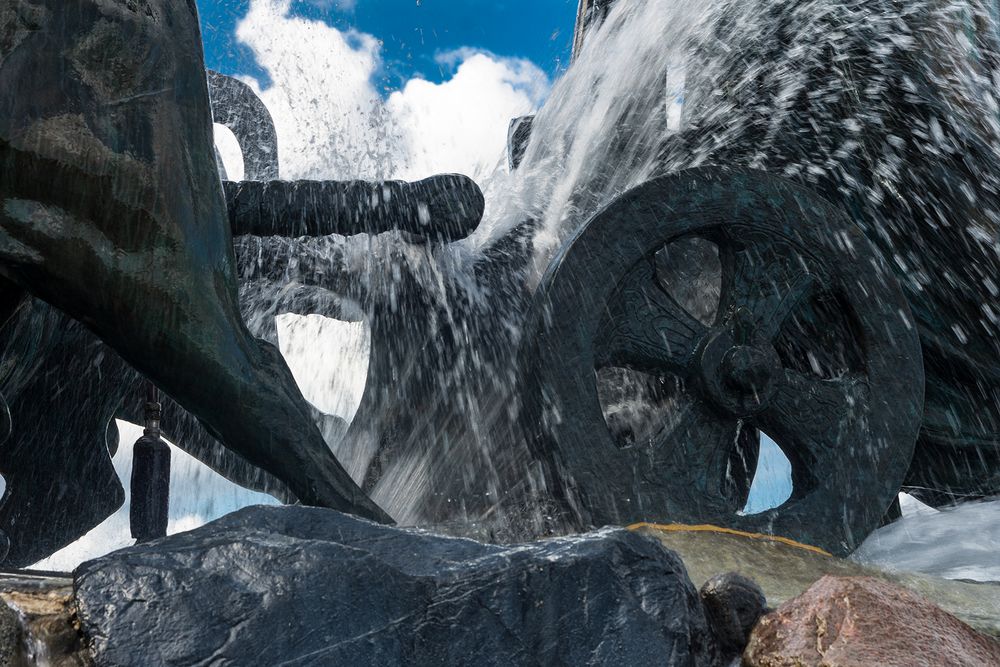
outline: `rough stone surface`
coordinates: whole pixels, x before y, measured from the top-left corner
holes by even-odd
[[[721,572],[736,572],[750,578],[763,589],[770,607],[775,607],[801,594],[824,576],[875,576],[904,587],[926,598],[981,632],[1000,638],[1000,585],[986,582],[956,581],[918,574],[886,572],[848,560],[827,556],[805,547],[781,542],[772,538],[669,527],[644,526],[641,530],[657,538],[668,549],[680,555],[693,582],[699,587]]]
[[[911,667],[917,665],[943,665],[990,666],[1000,664],[1000,643],[979,633],[927,600],[884,581],[867,577],[824,577],[801,596],[782,605],[779,609],[763,618],[754,630],[744,656],[744,665],[751,667],[865,667],[873,665],[884,667]]]
[[[721,655],[727,658],[736,658],[747,646],[752,630],[759,620],[767,611],[767,601],[762,589],[754,582],[746,577],[735,573],[714,576],[701,587],[700,594],[708,622],[714,633]]]
[[[18,663],[23,634],[20,621],[15,611],[5,604],[0,604],[0,667],[11,667]]]
[[[25,667],[39,665],[50,667],[87,667],[93,664],[91,654],[80,631],[73,600],[72,579],[60,575],[22,572],[18,573],[0,573],[0,667]]]
[[[516,546],[498,546],[377,525],[331,511],[298,507],[245,509],[199,529],[120,552],[82,565],[75,574],[80,617],[100,665],[309,664],[380,665],[716,665],[714,647],[698,596],[679,558],[648,538],[632,532],[607,529],[587,535]]]

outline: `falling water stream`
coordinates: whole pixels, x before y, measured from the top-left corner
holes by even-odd
[[[992,20],[976,0],[895,2],[891,0],[634,0],[617,2],[601,26],[590,31],[571,68],[558,80],[534,121],[532,137],[519,169],[509,172],[501,155],[495,172],[480,183],[488,201],[484,221],[471,237],[444,247],[411,243],[397,234],[347,239],[237,240],[244,314],[255,333],[279,345],[307,399],[323,413],[341,418],[328,442],[350,473],[402,524],[479,521],[509,475],[495,460],[513,456],[504,466],[520,465],[534,498],[545,495],[526,458],[500,451],[485,427],[511,381],[508,362],[520,344],[524,299],[537,285],[556,249],[604,204],[654,176],[702,164],[756,167],[797,180],[845,203],[931,314],[938,317],[950,300],[979,303],[948,320],[942,334],[992,360],[998,357],[998,255],[1000,134],[994,66],[984,45],[994,40]],[[985,502],[942,514],[907,503],[903,520],[876,533],[858,553],[866,561],[960,578],[999,579],[994,555],[1000,543],[1000,502]],[[170,531],[187,529],[243,505],[274,500],[239,489],[175,449]],[[381,461],[380,419],[409,424],[392,411],[392,399],[412,400],[401,388],[422,372],[454,408],[439,414],[440,439],[427,439],[435,424],[415,424],[413,434],[394,432],[393,455]],[[760,467],[746,512],[779,505],[790,492],[787,464],[776,445],[765,438]],[[381,344],[420,351],[417,368],[403,367],[382,394],[384,412],[365,412],[363,395]],[[61,568],[127,543],[127,515],[120,514],[40,567]],[[706,288],[686,301],[712,300],[712,276],[694,270],[686,282]],[[940,546],[958,532],[964,534],[961,565],[946,566],[955,551]],[[960,245],[975,260],[956,266],[938,253]],[[463,464],[446,469],[452,494],[442,491],[442,447]],[[383,145],[365,149],[384,152],[386,163],[395,163],[394,130],[387,128]],[[921,112],[900,125],[899,94]],[[953,191],[935,188],[942,168],[954,172]],[[128,446],[115,456],[116,469],[127,480]],[[397,339],[387,339],[385,326],[399,327]],[[626,409],[624,405],[605,405],[606,415]],[[121,442],[130,443],[138,432],[125,430]],[[918,77],[900,68],[903,62],[916,66]],[[531,522],[548,510],[534,507]],[[631,413],[661,409],[639,405]]]

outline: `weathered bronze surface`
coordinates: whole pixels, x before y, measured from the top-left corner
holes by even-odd
[[[136,377],[119,355],[78,322],[39,299],[29,297],[0,334],[0,356],[3,360],[1,385],[10,402],[13,424],[10,438],[0,448],[0,470],[7,484],[0,506],[0,529],[11,540],[4,566],[21,567],[32,564],[85,534],[120,507],[126,495],[109,458],[118,448],[117,429],[112,421]]]
[[[244,170],[244,181],[269,181],[279,179],[279,150],[276,130],[270,112],[249,85],[237,79],[209,70],[207,74],[213,121],[228,128],[236,138],[241,148]]]
[[[686,164],[708,137],[716,137],[718,146],[699,158],[715,165],[749,166],[785,176],[817,191],[852,217],[897,273],[920,330],[926,377],[924,423],[903,488],[927,503],[935,505],[1000,495],[1000,331],[984,306],[997,296],[990,291],[1000,264],[986,237],[996,237],[1000,208],[993,179],[996,151],[990,128],[992,112],[973,99],[978,86],[990,86],[1000,65],[1000,49],[985,5],[970,14],[948,9],[949,3],[927,0],[901,4],[890,0],[850,0],[804,19],[814,9],[800,0],[761,1],[722,7],[706,24],[713,30],[687,64],[682,131],[664,140],[664,164]],[[587,33],[599,27],[614,4],[629,0],[580,0],[573,53],[577,54]],[[787,98],[790,73],[802,83],[795,98]],[[756,28],[749,31],[738,16],[740,11]],[[969,100],[955,93],[969,85]],[[659,99],[648,113],[658,113],[662,104]]]
[[[599,26],[607,16],[612,6],[618,0],[579,0],[573,45],[573,57],[576,57],[583,46],[584,39],[589,31]]]
[[[463,175],[438,175],[413,183],[398,181],[375,182],[357,181],[270,181],[223,182],[233,235],[278,236],[289,237],[367,234],[375,235],[396,230],[440,243],[465,238],[477,227],[483,215],[485,203],[482,193],[474,181]]]
[[[981,92],[998,74],[997,37],[983,16],[966,16],[935,0],[901,4],[887,0],[849,0],[809,22],[799,21],[805,3],[788,0],[744,4],[762,30],[752,35],[722,13],[711,23],[715,35],[696,56],[685,90],[685,135],[664,149],[667,164],[696,144],[698,135],[725,137],[710,159],[713,164],[748,165],[792,178],[827,198],[853,219],[897,274],[919,329],[926,378],[923,426],[903,488],[932,505],[1000,494],[1000,365],[1000,329],[989,313],[994,278],[1000,270],[995,244],[1000,208],[995,181],[996,145],[991,96]],[[794,66],[802,91],[785,101],[781,67]],[[740,111],[725,119],[710,110],[727,103]],[[825,36],[839,34],[835,57]],[[745,77],[746,71],[759,71],[760,77]],[[771,110],[787,108],[779,117]]]
[[[351,473],[364,479],[364,488],[400,521],[434,523],[500,515],[497,503],[531,485],[533,473],[522,441],[493,427],[504,422],[511,404],[513,353],[518,344],[519,327],[510,325],[525,312],[530,295],[524,281],[530,258],[532,225],[527,223],[493,243],[467,265],[455,260],[461,256],[454,244],[409,245],[384,239],[370,241],[374,264],[360,274],[344,239],[329,237],[290,239],[279,237],[241,237],[236,240],[243,293],[252,297],[274,325],[271,313],[319,314],[346,321],[364,320],[370,325],[371,349],[367,380],[360,406],[344,440],[355,460]],[[532,527],[510,538],[530,537]],[[291,290],[272,289],[284,283],[297,286]]]
[[[0,508],[0,527],[12,543],[5,565],[24,566],[41,559],[83,535],[120,507],[125,494],[109,460],[118,446],[114,417],[142,423],[142,376],[87,328],[40,300],[28,297],[14,285],[7,282],[10,319],[0,333],[4,363],[0,384],[18,415],[0,461],[0,470],[10,482]],[[296,235],[300,233],[378,233],[410,225],[410,238],[438,241],[463,236],[478,223],[483,207],[482,193],[469,178],[449,174],[414,184],[399,183],[265,182],[225,183],[233,232]],[[269,115],[248,86],[210,71],[208,76],[214,120],[228,126],[239,139],[249,178],[265,178],[277,175],[277,145]],[[198,419],[165,395],[162,430],[168,438],[234,482],[294,502],[297,497],[286,484],[234,452],[224,449]],[[287,291],[283,312],[320,312],[344,316],[302,294],[302,288],[295,296]],[[319,423],[328,442],[337,440],[344,429],[342,421],[308,408],[313,422]],[[240,299],[245,310],[256,307],[254,285],[245,285]],[[270,343],[277,344],[272,322],[262,333]],[[274,216],[269,228],[264,216]],[[315,227],[322,216],[324,228]]]
[[[232,242],[215,165],[208,98],[196,12],[190,3],[151,2],[135,7],[105,0],[81,3],[73,13],[54,1],[22,0],[3,6],[4,39],[0,51],[0,270],[4,277],[85,324],[136,368],[181,402],[227,445],[285,480],[302,502],[329,506],[383,520],[389,518],[363,495],[329,452],[277,349],[252,339],[238,313]]]
[[[544,283],[525,335],[505,325],[530,305],[522,274],[530,257],[530,224],[492,245],[474,266],[446,276],[440,294],[427,293],[423,280],[451,260],[440,244],[423,247],[419,261],[400,249],[395,275],[359,281],[330,235],[401,230],[416,240],[450,242],[472,232],[482,215],[483,196],[469,179],[450,175],[415,184],[277,182],[277,139],[268,113],[246,84],[209,72],[216,121],[229,126],[240,141],[250,182],[217,184],[194,10],[148,2],[140,12],[107,0],[93,0],[68,18],[50,0],[20,0],[1,10],[0,83],[22,82],[0,94],[0,248],[6,375],[0,382],[14,415],[0,466],[10,483],[0,508],[0,526],[13,542],[8,564],[28,564],[84,533],[121,503],[121,488],[108,459],[108,423],[115,415],[138,422],[137,375],[116,351],[205,421],[166,401],[164,433],[234,480],[260,490],[384,518],[352,485],[309,422],[318,416],[304,404],[276,350],[253,339],[237,316],[236,273],[243,304],[275,299],[253,331],[274,343],[273,316],[284,311],[370,321],[374,347],[365,398],[347,439],[369,454],[360,473],[379,498],[413,501],[399,464],[423,460],[432,489],[420,503],[418,519],[431,520],[490,513],[504,495],[529,497],[546,480],[578,524],[640,519],[706,520],[795,536],[838,552],[849,551],[874,527],[903,479],[919,414],[920,356],[898,287],[842,213],[809,193],[758,174],[699,171],[649,183],[606,209],[565,249]],[[941,293],[923,300],[910,289],[930,380],[921,441],[906,481],[933,503],[1000,488],[993,459],[998,418],[968,408],[997,393],[985,339],[961,350],[940,333],[976,304],[953,304]],[[685,409],[651,439],[620,429],[601,414],[594,372],[621,367],[680,378],[672,390]],[[717,317],[705,324],[660,288],[655,254],[666,242],[701,236],[719,247],[724,291]],[[788,504],[760,516],[740,516],[753,477],[759,427],[776,438],[793,464],[794,495]],[[907,244],[906,225],[877,223],[909,214],[891,201],[876,208],[844,197],[835,180],[808,181],[857,220],[885,257]],[[714,158],[721,164],[743,164],[760,137],[749,137]],[[612,3],[582,1],[581,22],[599,23]],[[824,149],[792,127],[790,156]],[[899,118],[928,116],[936,107],[906,100]],[[525,412],[508,424],[516,387],[524,391]],[[526,365],[510,368],[510,351],[524,341]],[[664,161],[688,145],[681,135],[664,148]],[[39,480],[61,479],[53,493],[38,494]],[[154,67],[146,67],[151,43],[161,46]],[[278,292],[275,283],[295,278],[296,288]],[[526,454],[522,434],[525,427],[536,436]],[[829,323],[832,311],[845,312],[848,322]],[[213,433],[242,455],[220,450]],[[238,239],[234,258],[230,233],[258,235]],[[764,167],[779,171],[788,164],[777,158]],[[100,21],[129,28],[108,32]],[[821,87],[829,71],[814,72]]]
[[[850,553],[876,526],[897,493],[912,453],[921,417],[922,371],[916,330],[894,276],[844,214],[811,192],[760,172],[698,169],[655,179],[625,194],[599,213],[560,251],[539,287],[526,328],[521,421],[527,429],[535,425],[535,451],[547,459],[552,478],[585,525],[640,522],[709,523],[789,536],[838,554]],[[682,388],[675,419],[647,440],[621,444],[611,437],[598,396],[595,369],[615,365],[676,378]],[[716,318],[707,326],[682,307],[656,280],[655,256],[666,244],[694,236],[717,244],[722,265],[722,290]],[[782,349],[782,333],[800,336],[800,313],[832,299],[847,313],[852,344],[860,351],[860,363],[835,376],[819,372],[793,348]],[[757,515],[742,515],[755,457],[739,434],[748,429],[762,429],[780,443],[792,463],[794,493],[784,505]],[[825,348],[823,337],[801,343]]]

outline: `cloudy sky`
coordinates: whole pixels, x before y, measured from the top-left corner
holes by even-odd
[[[207,66],[225,73],[251,75],[266,81],[268,74],[265,66],[257,61],[253,46],[236,37],[236,27],[245,19],[252,5],[270,4],[284,7],[290,16],[321,22],[345,34],[356,33],[370,35],[380,42],[381,67],[376,78],[379,85],[398,90],[409,80],[417,77],[438,83],[450,78],[454,70],[441,66],[436,58],[440,54],[465,49],[483,50],[502,57],[527,59],[553,77],[568,64],[577,0],[300,0],[264,3],[253,0],[199,0]]]
[[[275,118],[282,155],[283,178],[423,177],[437,172],[458,171],[483,179],[490,173],[503,153],[510,118],[536,110],[548,94],[552,81],[568,65],[577,0],[237,0],[233,1],[199,0],[207,66],[253,84]]]

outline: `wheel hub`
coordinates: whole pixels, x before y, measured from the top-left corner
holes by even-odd
[[[725,388],[743,394],[758,393],[770,384],[772,376],[772,370],[767,357],[762,351],[754,347],[746,345],[739,345],[730,349],[723,359],[720,370]]]
[[[773,346],[765,341],[749,343],[741,342],[733,329],[724,329],[708,337],[699,359],[701,383],[705,393],[711,402],[736,417],[747,417],[764,409],[768,404],[775,390],[782,366]]]

